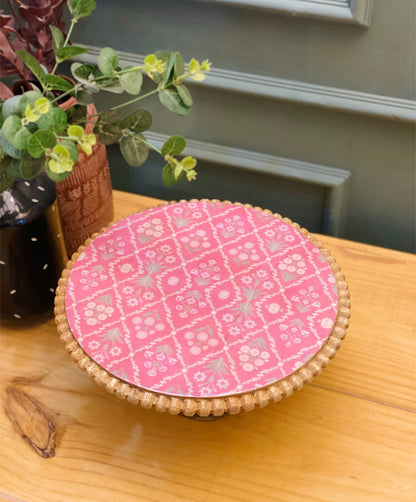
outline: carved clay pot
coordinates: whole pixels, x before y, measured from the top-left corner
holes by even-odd
[[[113,220],[113,206],[112,187],[109,167],[105,145],[98,142],[93,147],[92,155],[87,155],[80,151],[78,161],[74,166],[73,171],[66,179],[56,184],[58,205],[67,253],[70,257],[89,236],[106,226]],[[76,100],[73,97],[60,106],[65,110],[76,104]],[[97,111],[94,105],[90,104],[87,108],[88,116],[95,115]],[[88,123],[85,128],[87,135],[93,132],[94,124]]]

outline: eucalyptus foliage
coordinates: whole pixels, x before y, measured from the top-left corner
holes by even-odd
[[[95,0],[68,0],[67,4],[71,17],[71,22],[66,36],[57,26],[50,26],[56,65],[49,72],[27,50],[16,50],[17,55],[32,75],[32,89],[0,102],[0,191],[7,189],[17,179],[35,177],[44,167],[51,180],[61,181],[71,173],[81,150],[88,156],[92,153],[96,138],[105,145],[118,144],[123,157],[130,166],[138,167],[146,161],[150,149],[156,150],[166,162],[162,172],[163,183],[170,185],[185,177],[190,181],[196,177],[196,160],[191,157],[178,158],[187,144],[182,136],[171,136],[160,150],[148,142],[144,133],[151,127],[152,117],[149,111],[139,107],[124,117],[117,114],[123,107],[137,103],[152,94],[158,94],[161,104],[174,113],[183,116],[191,112],[192,98],[184,83],[186,79],[203,80],[211,64],[207,61],[199,62],[192,58],[186,72],[184,61],[179,53],[160,51],[148,55],[141,66],[120,66],[117,52],[110,47],[102,48],[97,64],[72,63],[71,70],[76,84],[57,74],[59,64],[83,53],[87,50],[68,43],[75,25],[82,18],[89,16],[96,6]],[[128,94],[129,98],[122,103],[92,116],[88,116],[87,106],[99,91]],[[64,111],[58,105],[64,97],[75,97],[77,104]],[[154,90],[141,94],[144,75],[154,83]],[[85,125],[90,122],[94,123],[94,134],[86,134]]]

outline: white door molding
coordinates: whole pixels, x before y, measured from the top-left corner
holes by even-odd
[[[373,2],[373,0],[201,0],[207,2],[224,4],[261,9],[298,16],[313,17],[359,25],[367,27],[370,25]]]

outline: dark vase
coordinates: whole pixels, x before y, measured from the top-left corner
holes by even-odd
[[[52,316],[55,290],[62,270],[65,266],[67,258],[57,205],[55,183],[51,181],[44,172],[30,180],[20,180],[14,183],[11,188],[0,194],[0,317],[2,324],[13,324],[17,326],[27,323],[40,322]]]

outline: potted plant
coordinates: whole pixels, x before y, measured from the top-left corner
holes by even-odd
[[[116,50],[108,47],[101,50],[97,65],[73,63],[71,67],[73,80],[58,73],[61,64],[87,51],[83,48],[71,44],[70,39],[76,23],[91,14],[96,7],[96,0],[47,0],[40,2],[16,0],[18,14],[12,0],[8,0],[12,16],[0,15],[0,54],[3,75],[18,74],[10,89],[4,83],[0,83],[0,190],[3,200],[0,217],[10,213],[10,194],[17,185],[20,191],[38,177],[47,178],[58,185],[75,173],[81,157],[88,159],[99,145],[119,144],[122,155],[130,166],[140,166],[146,161],[150,149],[157,151],[165,162],[162,172],[162,180],[167,186],[184,178],[190,181],[196,178],[196,160],[189,156],[178,158],[187,144],[182,136],[171,136],[160,150],[148,142],[144,133],[151,127],[152,115],[139,105],[142,100],[153,94],[158,94],[161,104],[178,115],[186,115],[191,111],[192,98],[184,83],[186,79],[203,80],[211,64],[207,61],[199,62],[192,58],[187,69],[180,54],[166,51],[160,51],[147,55],[142,66],[120,66]],[[101,91],[125,93],[128,97],[120,104],[98,112],[93,106],[94,96]],[[20,204],[28,203],[30,207],[39,203],[42,194],[21,197]],[[64,4],[69,8],[70,20],[67,32],[61,20]],[[143,76],[150,79],[155,87],[149,92],[142,94]],[[123,108],[137,104],[137,108],[126,115],[121,114]],[[0,263],[10,264],[9,258],[0,257]],[[21,222],[22,207],[15,216]],[[50,208],[52,203],[49,197],[46,202]],[[12,226],[8,218],[8,227]]]

